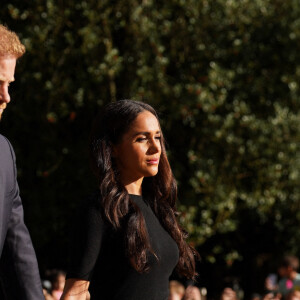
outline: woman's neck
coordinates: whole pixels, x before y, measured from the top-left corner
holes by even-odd
[[[137,180],[133,181],[127,180],[129,181],[123,181],[123,183],[126,189],[129,194],[140,195],[142,195],[142,185],[143,177]]]

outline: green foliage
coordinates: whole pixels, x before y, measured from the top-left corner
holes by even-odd
[[[299,178],[300,162],[300,91],[300,5],[298,0],[281,1],[277,0],[175,0],[162,2],[129,0],[103,1],[14,1],[1,6],[0,21],[19,33],[28,51],[18,65],[17,82],[11,93],[18,104],[10,104],[11,110],[6,112],[2,130],[13,142],[16,148],[25,205],[35,209],[26,211],[34,239],[41,253],[47,253],[47,248],[57,235],[64,241],[67,215],[71,215],[75,206],[92,185],[87,165],[86,148],[91,120],[97,110],[110,101],[127,98],[145,100],[159,109],[165,134],[170,146],[170,158],[180,189],[181,220],[191,234],[190,240],[202,250],[213,241],[214,246],[204,252],[204,258],[212,262],[219,257],[228,262],[243,258],[243,253],[250,247],[241,228],[246,222],[250,227],[271,225],[274,236],[274,252],[280,256],[285,250],[300,254],[299,211],[300,203]],[[228,234],[239,243],[223,243]],[[268,250],[263,247],[258,249],[256,255]]]

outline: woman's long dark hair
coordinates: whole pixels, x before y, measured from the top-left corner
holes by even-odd
[[[113,226],[117,230],[123,228],[127,255],[132,266],[139,272],[144,272],[148,270],[147,253],[149,251],[155,255],[151,247],[145,224],[144,218],[139,208],[130,198],[127,191],[122,183],[121,184],[119,173],[112,155],[112,145],[117,145],[121,140],[123,136],[129,129],[132,123],[141,112],[145,111],[149,111],[158,119],[156,111],[149,105],[145,103],[131,100],[121,100],[108,104],[95,122],[91,137],[90,151],[91,157],[91,164],[94,172],[98,178],[103,212],[106,218]],[[196,274],[195,267],[195,256],[197,253],[185,240],[187,236],[186,232],[181,228],[176,218],[177,214],[175,203],[177,198],[177,185],[173,175],[167,158],[163,136],[161,138],[161,146],[162,150],[157,174],[152,177],[147,177],[143,179],[142,190],[149,200],[151,207],[163,226],[173,238],[177,244],[179,249],[179,261],[176,268],[179,273],[189,278],[194,278]]]

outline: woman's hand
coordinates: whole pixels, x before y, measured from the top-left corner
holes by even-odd
[[[89,294],[88,289],[90,282],[85,280],[75,279],[70,278],[72,279],[67,279],[65,284],[63,293],[60,299],[61,300],[85,300],[90,299],[90,295]]]

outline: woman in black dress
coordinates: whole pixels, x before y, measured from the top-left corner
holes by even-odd
[[[99,182],[99,189],[87,199],[82,206],[73,231],[74,234],[69,268],[62,300],[85,300],[89,289],[92,300],[168,300],[168,279],[175,267],[178,273],[190,278],[195,277],[195,250],[185,242],[186,235],[176,219],[177,212],[175,206],[177,191],[176,183],[167,158],[163,136],[156,111],[146,103],[129,100],[121,100],[108,105],[95,124],[91,142],[91,151],[92,165]]]

